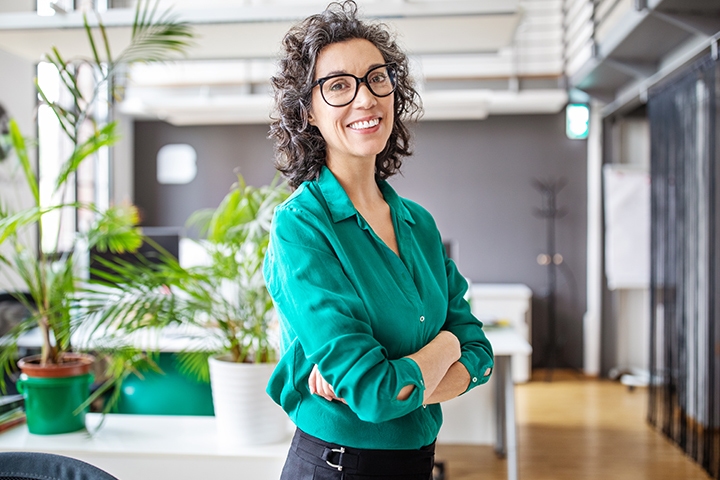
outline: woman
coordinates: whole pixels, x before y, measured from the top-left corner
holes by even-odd
[[[409,135],[403,118],[419,110],[417,94],[408,77],[408,61],[383,26],[358,21],[355,2],[336,3],[292,28],[283,41],[284,53],[273,81],[277,113],[270,130],[278,153],[277,165],[295,191],[276,211],[263,273],[281,320],[282,357],[268,385],[268,394],[287,412],[297,428],[281,479],[385,478],[426,480],[431,478],[435,440],[443,419],[439,404],[487,381],[493,364],[492,349],[463,296],[468,284],[445,253],[438,230],[430,214],[419,205],[399,197],[385,180],[399,170],[403,157],[409,155]]]

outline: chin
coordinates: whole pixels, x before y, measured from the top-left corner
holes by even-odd
[[[372,145],[365,149],[366,155],[375,157],[384,151],[388,143],[387,139],[383,142],[379,142]]]

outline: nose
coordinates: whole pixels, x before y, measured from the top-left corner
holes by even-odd
[[[365,82],[361,82],[358,86],[358,90],[353,104],[359,107],[364,108],[368,108],[374,106],[377,101],[375,96],[369,89]]]

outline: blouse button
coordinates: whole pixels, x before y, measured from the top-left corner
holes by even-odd
[[[477,377],[473,377],[472,380],[473,383],[476,383],[478,381]]]
[[[423,404],[422,406],[425,410],[427,407],[427,405]]]
[[[420,316],[420,322],[424,322],[425,318],[424,316]]]

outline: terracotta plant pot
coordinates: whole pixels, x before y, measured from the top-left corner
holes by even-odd
[[[30,377],[49,378],[57,378],[84,375],[90,373],[93,364],[95,359],[92,355],[76,353],[65,353],[62,357],[62,363],[56,364],[41,365],[41,355],[36,355],[23,358],[18,361],[18,366],[23,373]]]

